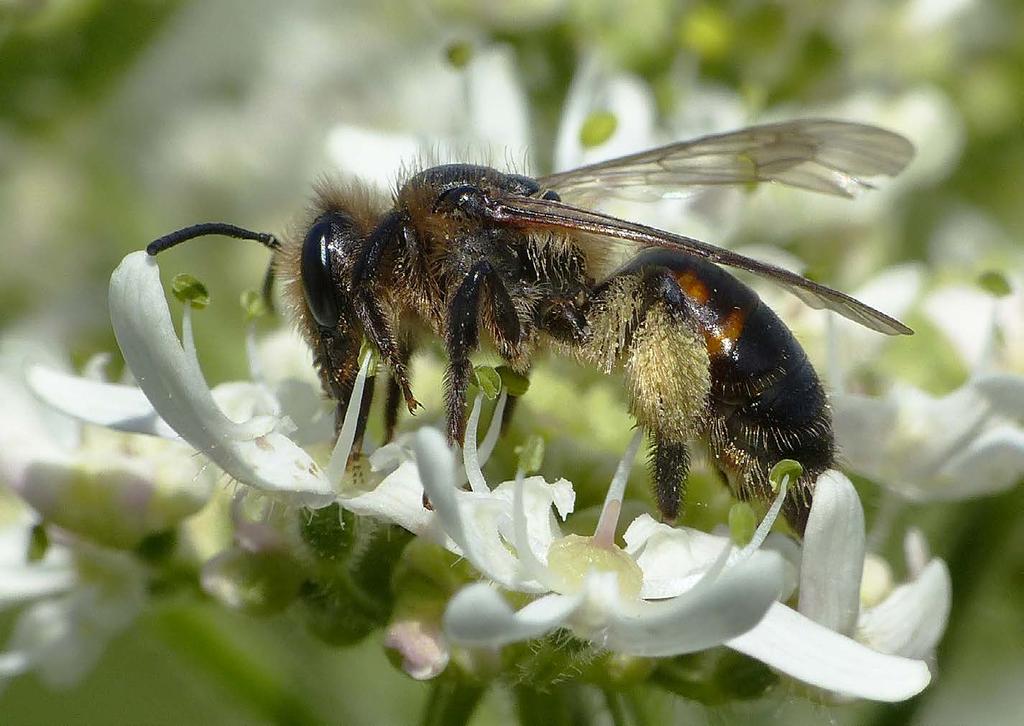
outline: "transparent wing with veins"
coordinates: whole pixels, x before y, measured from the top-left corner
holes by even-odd
[[[912,330],[899,321],[843,293],[771,264],[760,262],[728,250],[700,241],[601,213],[542,198],[509,195],[484,200],[484,213],[493,223],[534,229],[538,227],[558,228],[588,232],[634,247],[660,247],[678,250],[713,262],[749,272],[771,280],[794,294],[811,307],[828,309],[868,328],[888,335],[913,334]]]
[[[629,191],[644,190],[659,196],[666,196],[688,187],[771,182],[849,198],[873,186],[865,179],[880,175],[892,176],[900,172],[914,156],[914,146],[901,135],[874,126],[826,119],[804,119],[763,125],[677,143],[539,178],[542,188],[556,191],[567,203]]]

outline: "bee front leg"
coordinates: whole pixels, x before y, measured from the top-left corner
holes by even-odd
[[[375,283],[381,272],[386,253],[393,253],[402,247],[406,232],[403,219],[395,212],[384,218],[367,240],[353,269],[351,286],[353,308],[369,339],[377,348],[384,362],[391,370],[400,388],[410,413],[414,412],[419,405],[412,393],[407,370],[407,358],[403,358],[399,341],[378,300]]]
[[[446,378],[446,408],[448,427],[448,439],[450,444],[462,444],[465,433],[466,417],[465,409],[467,388],[469,383],[472,367],[469,356],[479,345],[480,312],[485,288],[490,292],[489,299],[496,328],[507,346],[514,346],[519,343],[521,332],[520,323],[510,296],[505,286],[496,273],[490,262],[484,260],[475,264],[457,289],[449,305],[446,344],[449,362]]]
[[[351,400],[355,381],[359,368],[359,359],[360,339],[349,334],[342,334],[335,331],[321,330],[319,337],[319,346],[313,362],[320,374],[322,385],[326,394],[335,401],[335,434],[339,433]],[[364,388],[358,415],[353,448],[353,453],[358,454],[361,449],[374,390],[374,379],[369,378]]]

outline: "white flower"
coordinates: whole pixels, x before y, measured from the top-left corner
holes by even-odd
[[[563,536],[551,512],[552,503],[564,517],[572,507],[571,490],[563,479],[550,486],[540,477],[526,478],[520,469],[515,480],[489,490],[473,459],[471,442],[475,440],[475,421],[467,427],[467,470],[478,491],[462,492],[455,489],[454,460],[438,435],[427,429],[418,433],[416,443],[423,482],[441,525],[460,553],[492,581],[509,589],[541,595],[519,611],[513,611],[498,590],[486,583],[471,584],[453,597],[444,616],[445,632],[456,644],[494,646],[537,637],[564,626],[601,647],[627,654],[655,656],[691,652],[711,647],[753,627],[784,588],[785,564],[778,554],[751,548],[735,550],[728,538],[656,524],[648,516],[637,519],[626,533],[627,551],[612,542],[626,480],[642,436],[638,433],[618,469],[594,537]]]
[[[15,520],[0,526],[0,607],[26,606],[17,618],[5,650],[0,653],[0,691],[9,679],[33,670],[51,687],[68,687],[78,682],[93,666],[110,639],[129,625],[144,605],[146,595],[144,570],[130,555],[71,539],[59,539],[62,535],[56,531],[42,558],[36,561],[29,559],[32,518],[23,511]]]
[[[825,472],[817,482],[803,547],[798,610],[794,610],[781,603],[774,603],[762,621],[750,631],[728,642],[728,646],[755,658],[801,681],[842,695],[884,701],[906,700],[924,689],[930,681],[929,668],[922,658],[928,658],[945,628],[950,605],[951,585],[946,563],[936,558],[929,561],[917,535],[912,535],[909,544],[912,581],[895,589],[876,583],[877,560],[873,560],[865,580],[865,540],[863,514],[857,494],[847,478],[837,472]]]
[[[977,375],[954,392],[941,397],[935,397],[906,385],[897,385],[882,398],[853,395],[835,395],[832,400],[837,445],[852,469],[911,501],[957,500],[1006,490],[1019,482],[1024,473],[1024,429],[1020,422],[1024,409],[1024,376],[1008,374]]]
[[[184,444],[83,426],[50,409],[31,395],[23,380],[27,364],[35,355],[14,352],[13,346],[6,346],[0,367],[0,387],[5,405],[0,411],[0,478],[48,521],[93,542],[116,548],[132,548],[148,535],[165,531],[203,507],[209,496],[214,482]],[[36,389],[65,400],[72,407],[94,406],[98,419],[106,416],[108,400],[80,395],[80,389],[95,386],[104,391],[106,384],[68,376],[46,367],[47,374]],[[74,384],[70,388],[50,387],[51,379],[70,379]]]
[[[295,425],[285,408],[295,397],[281,400],[265,385],[244,382],[221,385],[215,393],[210,390],[200,368],[192,336],[190,307],[186,306],[182,344],[175,333],[155,260],[142,252],[129,254],[113,273],[110,286],[110,312],[115,335],[139,387],[95,382],[35,369],[30,378],[35,387],[52,405],[83,420],[120,430],[180,438],[204,454],[236,480],[286,502],[321,507],[335,500],[336,492],[326,472],[290,437],[308,431]],[[337,469],[337,461],[328,468]]]
[[[326,142],[327,155],[343,175],[371,185],[382,191],[389,191],[405,172],[432,164],[451,162],[505,163],[527,167],[516,170],[527,173],[531,166],[529,116],[525,93],[519,82],[511,49],[491,44],[476,49],[468,66],[460,72],[456,84],[446,77],[443,85],[436,79],[415,89],[415,93],[426,93],[415,113],[405,115],[404,119],[416,119],[409,129],[381,131],[379,125],[373,128],[349,123],[336,124],[329,132]],[[424,137],[423,130],[431,127],[434,133]]]
[[[923,305],[924,312],[951,342],[969,370],[976,371],[1005,369],[1024,373],[1024,279],[1019,274],[1010,276],[1011,293],[998,298],[976,286],[960,284],[943,287],[929,295]]]
[[[118,430],[184,439],[241,484],[285,503],[321,507],[336,501],[356,514],[375,516],[398,524],[415,533],[441,533],[434,514],[422,506],[423,491],[409,436],[374,451],[355,475],[346,477],[345,469],[354,438],[357,407],[350,404],[327,465],[321,468],[301,445],[329,445],[334,423],[323,418],[316,384],[290,376],[274,382],[229,382],[210,390],[200,368],[191,333],[191,318],[186,307],[182,344],[175,333],[154,259],[141,252],[128,255],[111,278],[111,316],[117,340],[139,387],[101,382],[38,367],[31,369],[29,379],[36,391],[57,409],[84,421]],[[360,401],[370,360],[367,355],[355,382],[351,401]],[[491,426],[483,458],[493,448],[498,430]],[[252,360],[251,368],[265,368]]]

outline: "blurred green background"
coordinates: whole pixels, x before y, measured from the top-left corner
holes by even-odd
[[[440,139],[471,145],[479,140],[464,101],[466,66],[494,51],[509,59],[528,106],[533,172],[548,171],[556,158],[555,141],[573,74],[587,58],[638,80],[654,98],[656,128],[663,136],[715,122],[708,100],[724,96],[741,112],[739,122],[846,110],[882,124],[889,121],[915,141],[928,168],[901,186],[871,230],[826,221],[833,244],[820,243],[813,217],[800,229],[775,220],[738,225],[734,243],[775,242],[804,257],[815,275],[847,289],[887,264],[922,260],[938,279],[960,271],[999,269],[1017,256],[1024,229],[1024,4],[1014,0],[719,2],[542,0],[514,3],[439,0],[408,3],[246,0],[0,0],[0,335],[38,339],[82,363],[95,352],[117,350],[105,313],[107,278],[121,257],[167,231],[199,221],[224,220],[259,230],[284,231],[308,201],[311,182],[323,173],[344,173],[329,149],[340,125],[415,139],[425,149]],[[29,675],[0,694],[0,724],[287,723],[404,724],[417,720],[428,690],[389,665],[376,641],[343,651],[319,644],[289,617],[258,621],[207,605],[173,601],[156,605],[112,645],[94,672],[73,691],[50,693]],[[949,559],[955,603],[948,633],[938,652],[938,679],[922,696],[896,707],[865,704],[826,708],[783,693],[765,701],[710,710],[652,690],[645,696],[662,723],[1016,724],[1024,710],[1024,531],[1021,487],[1001,496],[955,505],[919,507],[905,517],[924,527],[937,554]],[[197,273],[224,304],[210,306],[196,333],[211,382],[245,375],[241,310],[230,302],[261,279],[267,256],[253,245],[207,238],[173,252],[164,269]],[[940,393],[961,383],[968,371],[920,347],[908,347],[890,366],[908,380]],[[586,481],[607,476],[617,453],[587,458],[571,445],[555,446],[544,472]],[[501,723],[512,718],[512,698],[498,688],[489,694],[476,723]],[[528,398],[522,428],[558,429]],[[552,378],[577,376],[581,387],[594,380],[569,366],[554,365]],[[852,261],[841,245],[866,244],[868,252]],[[870,517],[878,491],[865,487],[865,507]],[[397,168],[380,168],[381,178],[394,178]]]

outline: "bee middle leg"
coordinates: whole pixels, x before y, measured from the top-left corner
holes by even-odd
[[[449,444],[462,444],[466,422],[466,393],[472,371],[469,355],[478,347],[480,316],[485,291],[489,293],[488,298],[497,331],[504,340],[505,346],[513,346],[519,343],[521,330],[519,319],[507,289],[489,261],[483,260],[474,265],[460,284],[449,305],[446,344],[449,362],[446,378],[446,392],[445,396]]]
[[[401,386],[393,375],[388,381],[384,414],[385,442],[392,441],[397,425],[402,394]],[[399,352],[400,359],[407,368],[412,354],[412,347],[409,342],[405,342],[400,345]]]
[[[609,371],[620,364],[625,372],[631,414],[648,434],[651,442],[650,463],[656,503],[663,520],[672,521],[680,515],[689,465],[688,442],[700,433],[705,424],[711,383],[707,350],[694,324],[689,304],[675,280],[664,267],[645,267],[625,270],[596,287],[588,307],[588,322],[592,331],[583,356]]]

